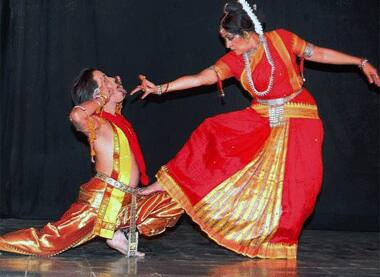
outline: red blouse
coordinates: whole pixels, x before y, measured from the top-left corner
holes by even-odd
[[[231,77],[235,77],[250,94],[253,98],[269,99],[285,97],[299,90],[303,87],[303,82],[298,61],[303,58],[305,49],[307,42],[295,34],[283,29],[278,29],[265,34],[271,55],[275,65],[274,80],[272,90],[266,95],[262,97],[256,96],[249,86],[247,81],[244,63],[243,56],[231,51],[220,58],[215,64],[215,69],[220,79],[224,80]],[[271,68],[266,57],[263,46],[261,44],[250,59],[251,63],[252,78],[256,88],[260,91],[265,90],[269,83]],[[315,104],[315,101],[305,88],[302,93],[297,96],[292,102],[299,102],[311,104]]]

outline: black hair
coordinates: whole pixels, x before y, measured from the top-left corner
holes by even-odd
[[[93,78],[93,72],[97,69],[93,68],[85,68],[80,72],[78,76],[75,80],[72,87],[71,92],[72,99],[76,106],[84,102],[93,99],[93,94],[95,89],[98,88],[98,84],[96,82]]]
[[[225,15],[221,18],[220,25],[223,29],[232,34],[242,36],[246,32],[250,32],[255,31],[255,27],[252,21],[248,15],[243,9],[242,5],[235,0],[233,1],[227,1],[224,8]]]

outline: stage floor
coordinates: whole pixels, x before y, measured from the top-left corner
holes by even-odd
[[[24,256],[2,252],[0,256],[0,276],[108,276],[147,276],[151,277],[198,276],[238,277],[251,276],[279,277],[312,276],[346,276],[353,277],[380,276],[380,270],[379,233],[322,231],[308,230],[304,231],[301,237],[297,261],[252,259],[241,256],[218,246],[203,234],[187,218],[183,218],[177,227],[153,239],[140,238],[140,251],[147,253],[145,258],[129,259],[122,256],[117,252],[107,247],[104,241],[99,238],[74,249],[69,250],[56,257],[48,258],[41,258]],[[46,222],[28,220],[0,219],[0,234],[13,230],[33,226],[40,226]]]

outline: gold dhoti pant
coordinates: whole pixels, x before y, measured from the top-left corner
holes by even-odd
[[[89,182],[81,186],[78,199],[71,206],[58,221],[47,224],[39,230],[35,228],[23,229],[0,236],[0,251],[5,251],[28,255],[47,256],[51,256],[56,255],[70,248],[75,247],[96,237],[93,231],[97,219],[98,209],[104,193],[107,187],[106,183],[96,178],[92,178]],[[137,204],[137,228],[140,234],[146,236],[152,236],[163,232],[168,227],[174,226],[183,212],[182,208],[173,200],[169,196],[166,192],[152,194],[148,196],[138,197]],[[130,202],[130,195],[127,194],[124,199],[122,207],[119,213],[116,225],[117,229],[129,228]]]

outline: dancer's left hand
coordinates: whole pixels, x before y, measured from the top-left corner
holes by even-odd
[[[141,99],[145,99],[149,94],[158,94],[158,89],[156,85],[152,82],[147,79],[146,76],[140,74],[139,76],[138,76],[141,82],[141,84],[134,89],[132,90],[130,94],[133,95],[137,92],[142,90],[144,93],[141,97]]]

